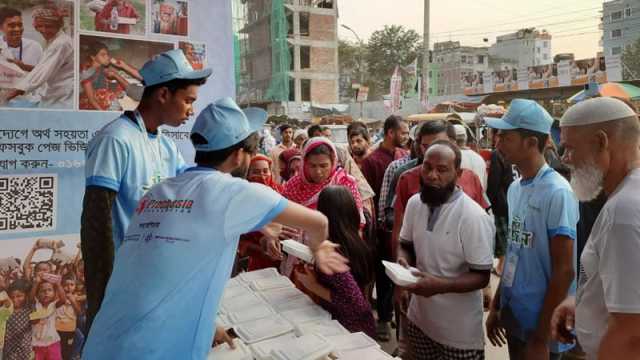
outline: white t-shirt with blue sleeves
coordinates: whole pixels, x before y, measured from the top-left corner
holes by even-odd
[[[174,178],[168,179],[153,188],[139,203],[122,245],[116,254],[113,273],[108,284],[104,301],[92,327],[84,349],[84,358],[93,359],[204,359],[209,352],[214,334],[214,322],[220,298],[231,271],[240,235],[260,228],[278,216],[288,205],[287,200],[266,186],[245,181],[211,169],[193,168]]]
[[[153,135],[146,132],[140,113],[127,112],[101,129],[95,137],[89,142],[86,154],[85,174],[86,178],[86,186],[96,186],[106,188],[118,192],[115,201],[112,211],[114,245],[116,249],[121,245],[124,235],[137,203],[150,188],[164,178],[175,176],[184,171],[186,165],[174,142],[165,136],[159,135]]]
[[[507,196],[509,211],[509,227],[508,244],[505,265],[505,274],[510,263],[516,260],[515,273],[511,286],[507,286],[504,275],[501,284],[501,307],[509,309],[506,316],[513,321],[506,321],[505,325],[512,335],[526,341],[530,333],[536,329],[551,276],[550,240],[556,236],[565,236],[576,240],[576,228],[579,217],[578,203],[568,182],[557,172],[545,164],[534,178],[526,180],[522,179],[514,181],[509,188]],[[563,352],[571,347],[550,344],[551,352]],[[570,292],[576,291],[574,283]]]

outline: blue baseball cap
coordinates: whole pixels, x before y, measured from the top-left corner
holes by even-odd
[[[485,120],[489,127],[496,129],[503,130],[525,129],[545,134],[549,134],[553,123],[553,119],[549,113],[540,105],[535,101],[523,99],[513,99],[507,112],[502,118],[493,118],[485,117]]]
[[[178,49],[173,49],[154,56],[153,58],[145,63],[140,71],[145,86],[151,86],[177,79],[181,79],[190,80],[210,77],[213,69],[207,68],[200,70],[194,70],[190,63],[186,58],[182,50]]]
[[[207,144],[194,144],[196,151],[214,151],[228,148],[244,140],[253,133],[259,131],[263,128],[268,116],[265,110],[258,108],[248,108],[243,110],[239,108],[235,101],[228,97],[217,99],[214,103],[209,104],[198,116],[192,129],[190,134],[198,134],[207,140]]]

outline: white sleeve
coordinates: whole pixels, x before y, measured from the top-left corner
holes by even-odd
[[[39,88],[47,82],[51,76],[55,75],[60,69],[69,59],[73,59],[73,44],[70,42],[61,42],[52,45],[44,51],[42,59],[26,76],[17,83],[16,88],[26,92],[31,92]]]
[[[471,269],[480,270],[490,270],[493,265],[493,247],[495,235],[495,226],[490,216],[484,213],[464,217],[460,223],[460,236],[465,260]],[[469,205],[477,205],[474,203]]]
[[[409,242],[413,243],[414,239],[413,238],[414,231],[413,230],[416,214],[418,212],[419,208],[418,208],[420,201],[419,197],[413,196],[408,202],[404,215],[403,222],[400,233],[400,242]]]
[[[640,224],[628,224],[614,223],[608,232],[604,237],[605,241],[600,250],[599,272],[603,286],[606,306],[609,312],[620,313],[640,313],[640,283],[637,279],[637,274],[630,269],[636,269],[640,261]]]
[[[279,194],[271,189],[263,185],[243,181],[231,190],[236,194],[230,201],[224,215],[224,234],[227,241],[232,241],[243,234],[258,230],[270,222],[284,211],[288,204],[287,200]]]

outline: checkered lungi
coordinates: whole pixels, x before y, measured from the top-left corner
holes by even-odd
[[[409,341],[411,357],[415,360],[484,360],[484,350],[468,350],[458,349],[437,343],[431,339],[419,329],[416,325],[409,321],[407,335]]]

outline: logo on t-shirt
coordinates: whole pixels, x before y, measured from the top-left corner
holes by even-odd
[[[139,203],[139,204],[135,211],[138,215],[149,212],[170,212],[191,213],[194,204],[194,200],[190,199],[178,199],[174,200],[170,199],[155,200],[147,198],[143,198]]]
[[[512,221],[510,225],[510,230],[509,241],[513,244],[520,247],[529,248],[533,248],[533,241],[534,237],[532,232],[524,231],[524,224],[522,220],[517,216],[515,216]]]

